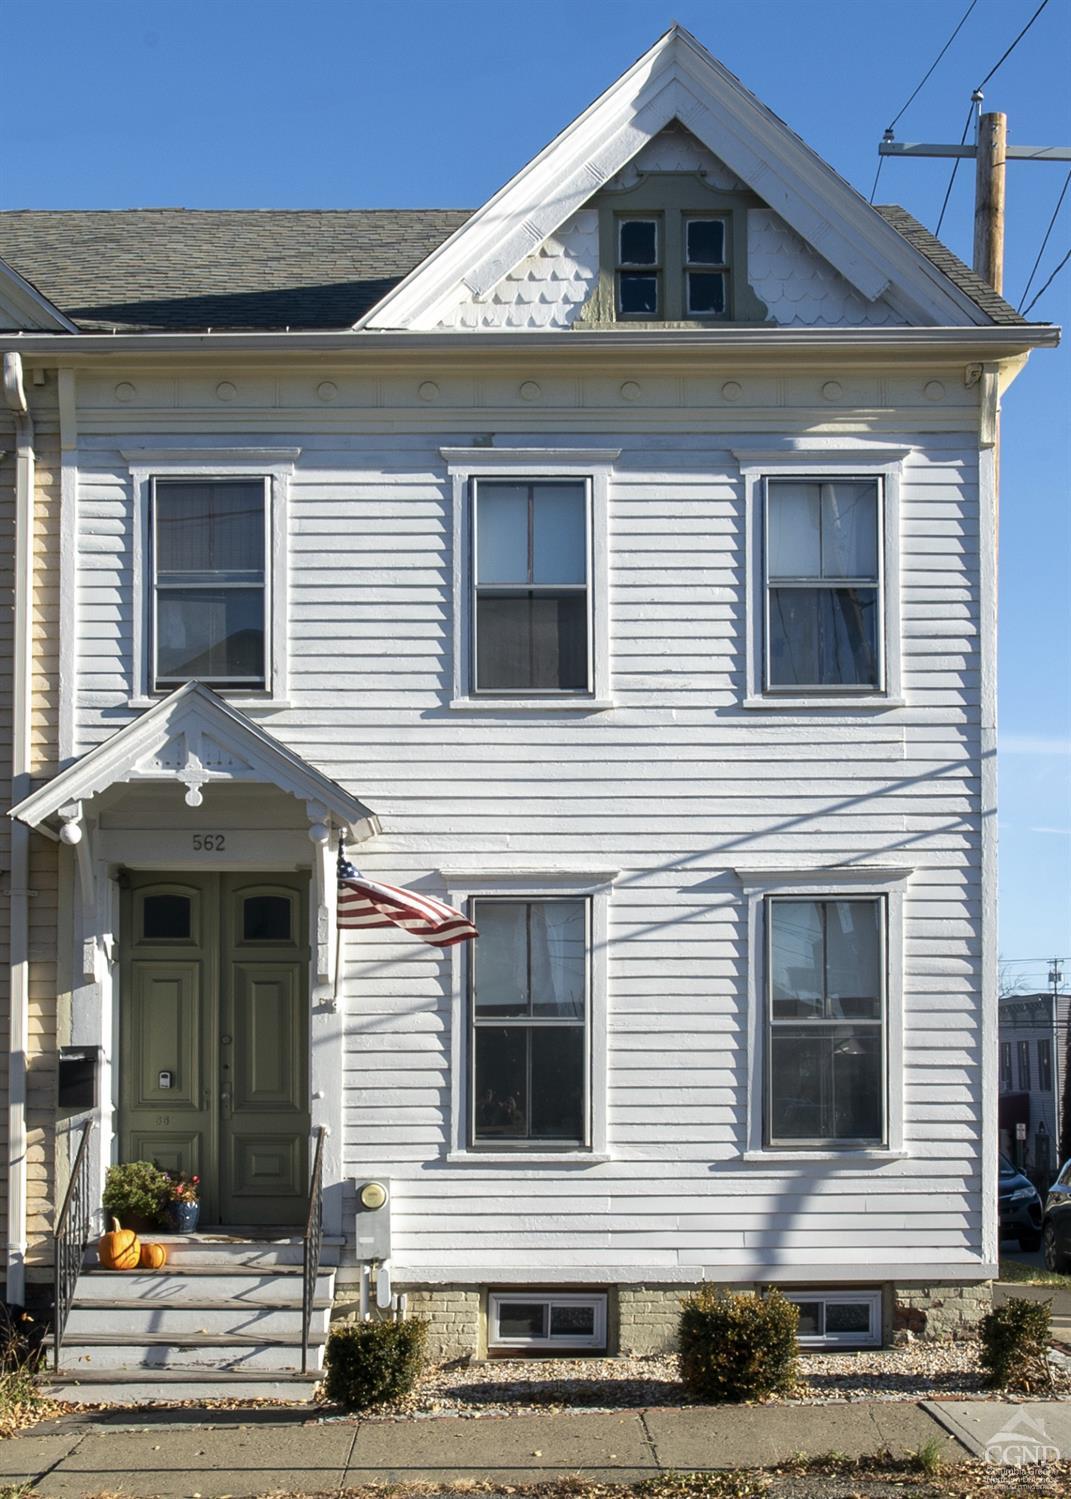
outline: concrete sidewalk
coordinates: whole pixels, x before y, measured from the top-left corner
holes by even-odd
[[[62,1419],[0,1444],[0,1486],[27,1482],[42,1499],[77,1499],[104,1491],[140,1499],[242,1497],[291,1490],[314,1494],[367,1484],[435,1483],[477,1478],[509,1484],[534,1483],[572,1474],[626,1484],[661,1472],[770,1465],[800,1453],[869,1456],[888,1450],[905,1457],[934,1439],[951,1462],[968,1456],[969,1444],[922,1406],[907,1402],[861,1402],[818,1406],[667,1408],[576,1414],[411,1420],[317,1421],[307,1411],[164,1411],[153,1413],[89,1413]],[[1003,1417],[994,1409],[998,1430]]]

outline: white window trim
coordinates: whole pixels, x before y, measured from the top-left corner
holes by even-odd
[[[607,949],[610,895],[616,872],[573,874],[563,872],[550,875],[505,873],[465,879],[442,870],[447,882],[447,901],[459,909],[467,910],[469,902],[480,897],[547,898],[587,898],[590,902],[589,999],[589,1113],[590,1145],[583,1147],[518,1146],[506,1149],[472,1145],[469,1139],[468,1108],[470,1073],[468,1022],[468,943],[452,947],[451,1061],[451,1100],[448,1162],[475,1165],[531,1165],[594,1164],[609,1160],[607,1137],[608,1050],[608,972]]]
[[[458,711],[500,713],[594,712],[613,708],[610,663],[609,584],[609,513],[611,473],[618,449],[519,448],[441,448],[452,485],[453,519],[453,676],[451,708]],[[497,694],[474,691],[473,628],[474,607],[472,525],[474,480],[506,479],[511,480],[572,479],[585,482],[589,490],[591,651],[590,691],[553,696]]]
[[[878,1289],[853,1291],[849,1288],[810,1290],[794,1287],[782,1290],[782,1294],[790,1301],[822,1302],[824,1306],[846,1302],[867,1304],[869,1312],[869,1328],[867,1334],[849,1333],[838,1333],[818,1335],[796,1335],[801,1348],[849,1348],[880,1347],[883,1340],[882,1317],[882,1293]]]
[[[150,559],[152,487],[153,479],[255,478],[264,480],[270,509],[269,544],[265,562],[266,687],[260,690],[220,689],[220,695],[236,707],[286,707],[289,689],[288,658],[288,529],[289,483],[300,448],[166,448],[123,450],[123,456],[129,464],[133,499],[132,573],[133,593],[132,694],[127,705],[138,710],[150,707],[175,689],[154,690],[152,653],[153,573]]]
[[[736,870],[748,907],[747,1137],[743,1160],[763,1163],[803,1161],[892,1160],[904,1158],[904,993],[904,901],[910,868],[848,866],[793,870]],[[770,895],[820,899],[884,897],[886,909],[886,1096],[887,1136],[884,1144],[807,1147],[768,1146],[765,1142],[766,949],[765,902]]]
[[[487,1312],[487,1349],[589,1349],[593,1351],[604,1351],[607,1345],[607,1294],[603,1292],[588,1293],[541,1291],[529,1292],[520,1286],[517,1290],[489,1292]],[[548,1305],[548,1336],[544,1338],[520,1338],[504,1339],[497,1335],[500,1305],[503,1301]],[[550,1335],[550,1305],[591,1306],[594,1312],[594,1330],[590,1337],[572,1335],[568,1337]]]
[[[881,447],[875,444],[862,448],[811,447],[771,453],[734,450],[745,485],[746,630],[746,686],[743,708],[767,711],[886,709],[903,706],[901,656],[900,498],[903,463],[910,449]],[[764,517],[766,480],[782,478],[826,480],[878,479],[882,517],[880,558],[883,681],[880,691],[768,691],[765,687],[765,616],[766,610]]]

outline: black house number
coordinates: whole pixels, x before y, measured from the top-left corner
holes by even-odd
[[[214,852],[224,852],[226,847],[226,835],[222,833],[194,833],[192,837],[193,851]]]

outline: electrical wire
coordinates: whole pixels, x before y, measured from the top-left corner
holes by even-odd
[[[958,170],[962,158],[956,156],[935,231],[935,237],[939,238],[942,225]],[[975,101],[971,100],[960,142],[960,146],[965,144],[975,111]]]
[[[1025,318],[1071,258],[1071,249],[1069,249],[1042,287],[1022,313]]]
[[[1017,310],[1021,311],[1046,248],[1053,228],[1069,186],[1071,186],[1071,169],[1069,169],[1052,215],[1050,220],[1021,298]]]
[[[977,87],[977,91],[981,90],[992,78],[1018,45],[1048,4],[1050,0],[1043,0],[1037,9],[997,62]]]
[[[887,139],[900,119],[928,81],[976,6],[979,0],[970,0],[970,4],[930,67],[905,103],[891,121],[886,132]],[[879,154],[878,164],[869,200],[873,204],[885,157]]]

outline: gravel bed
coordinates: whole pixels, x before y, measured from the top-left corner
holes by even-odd
[[[520,1414],[581,1409],[602,1410],[626,1407],[677,1406],[692,1403],[679,1381],[676,1355],[655,1355],[643,1357],[603,1359],[496,1360],[429,1370],[411,1395],[362,1418],[388,1420],[401,1416],[421,1418]],[[850,1352],[812,1352],[799,1356],[800,1382],[794,1391],[773,1398],[776,1403],[809,1404],[863,1400],[913,1401],[942,1398],[958,1399],[984,1396],[975,1342],[912,1345],[896,1349]],[[1071,1377],[1062,1374],[1051,1398],[1071,1398]]]

